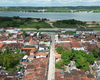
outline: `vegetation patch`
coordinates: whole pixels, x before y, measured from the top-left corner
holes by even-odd
[[[90,71],[89,65],[94,63],[95,60],[99,60],[98,55],[100,58],[100,50],[98,51],[95,49],[94,48],[91,52],[91,54],[87,54],[86,52],[79,50],[80,51],[76,50],[71,49],[73,50],[66,50],[62,49],[59,45],[56,49],[56,51],[60,54],[61,54],[62,61],[58,61],[56,64],[56,68],[62,69],[61,68],[63,69],[64,65],[68,65],[71,61],[72,60],[74,60],[77,68],[85,71]]]
[[[86,25],[86,23],[81,21],[77,21],[77,20],[72,19],[70,20],[60,20],[56,22],[53,22],[53,25],[58,28],[78,28],[77,24],[78,25]]]

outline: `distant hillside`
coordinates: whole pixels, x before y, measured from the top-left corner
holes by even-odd
[[[71,12],[71,10],[74,10],[74,12],[85,11],[89,11],[87,12],[91,11],[96,12],[100,12],[100,6],[75,6],[77,7],[69,6],[66,6],[62,7],[0,7],[0,11],[11,11],[24,12],[43,12],[41,11],[48,12]],[[44,9],[44,10],[43,11],[43,9]]]

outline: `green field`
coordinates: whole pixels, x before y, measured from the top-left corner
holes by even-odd
[[[25,23],[25,24],[20,26],[20,28],[36,28],[34,27],[39,26],[41,28],[52,28],[50,25],[44,22],[34,22],[29,24]]]
[[[57,28],[79,28],[74,24],[75,25],[63,23],[55,23],[57,22],[53,23],[53,25]]]
[[[35,27],[39,26],[39,28],[52,28],[49,24],[44,21],[46,21],[45,17],[44,19],[36,18],[22,18],[18,16],[13,16],[15,17],[0,17],[0,27],[7,28],[5,27],[10,27],[23,28],[37,28]]]
[[[86,23],[84,22],[72,19],[68,20],[59,20],[55,22],[53,22],[53,25],[58,28],[78,28],[78,26],[82,25],[86,25]]]
[[[100,28],[96,28],[98,29],[92,29],[95,31],[100,31]]]

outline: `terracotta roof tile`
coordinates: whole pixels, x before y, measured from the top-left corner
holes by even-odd
[[[6,44],[4,43],[0,43],[0,48],[4,46]]]
[[[59,45],[60,46],[64,49],[67,50],[71,49],[70,43],[55,43],[55,47],[56,49]]]
[[[22,78],[21,80],[23,80],[36,77],[43,79],[45,79],[46,78],[45,73],[46,75],[46,70],[40,69],[42,70],[37,71],[39,70],[32,72],[34,73],[30,73],[23,77]]]
[[[30,52],[31,53],[33,53],[37,50],[32,49]]]
[[[4,75],[1,75],[0,73],[0,80],[6,80],[4,79],[8,76]]]
[[[1,36],[0,37],[0,41],[4,41],[8,39],[7,37]]]
[[[35,41],[32,41],[28,44],[39,44]]]
[[[75,42],[71,43],[72,47],[81,47],[81,46],[79,42]]]
[[[100,49],[100,42],[97,42],[97,45]]]
[[[82,43],[83,46],[88,46],[86,43]]]
[[[58,54],[55,49],[54,54],[55,52],[55,57],[56,59],[60,58],[61,60],[61,54]]]
[[[42,55],[43,56],[47,56],[47,53],[42,51],[37,53],[36,53],[35,57],[36,55],[36,57]]]
[[[25,45],[18,43],[11,43],[6,45],[10,48],[15,48],[20,49]]]

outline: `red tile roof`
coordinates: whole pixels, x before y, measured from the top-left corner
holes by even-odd
[[[21,80],[26,80],[24,79],[28,80],[29,79],[30,80],[30,77],[32,79],[33,78],[33,80],[34,80],[34,78],[38,77],[36,78],[41,78],[41,80],[45,79],[46,78],[46,74],[45,76],[46,72],[45,69],[40,69],[42,70],[37,70],[32,73],[30,73],[23,77],[22,78]],[[37,80],[39,79],[35,79]]]
[[[7,37],[1,36],[0,37],[0,41],[4,41],[8,39]]]
[[[5,45],[5,43],[0,43],[0,48],[4,46],[2,45]]]
[[[70,39],[70,41],[77,41],[74,39]]]
[[[44,63],[47,64],[48,60],[48,58],[42,57],[40,58],[34,58],[34,60],[32,61],[34,64],[38,64],[46,62]]]
[[[28,44],[39,44],[35,41],[32,41]]]
[[[37,53],[36,53],[35,57],[36,55],[36,57],[42,55],[43,56],[47,56],[47,53],[42,51]]]
[[[70,43],[55,43],[55,47],[56,49],[59,45],[60,46],[64,49],[67,50],[71,49]]]
[[[80,43],[78,42],[73,42],[71,43],[72,47],[81,47]]]
[[[95,80],[95,79],[92,75],[90,76],[91,75],[87,76],[84,71],[78,71],[74,69],[71,71],[69,72],[71,73],[65,72],[62,74],[63,71],[62,70],[58,70],[58,72],[56,69],[55,76],[55,80]]]
[[[100,47],[100,42],[97,42],[97,45],[99,49]]]
[[[33,49],[29,52],[32,53],[33,53],[37,50]]]
[[[88,46],[86,43],[82,43],[83,46]]]
[[[58,59],[60,58],[61,60],[61,54],[59,54],[55,51],[57,50],[53,51],[55,52],[55,58]]]

